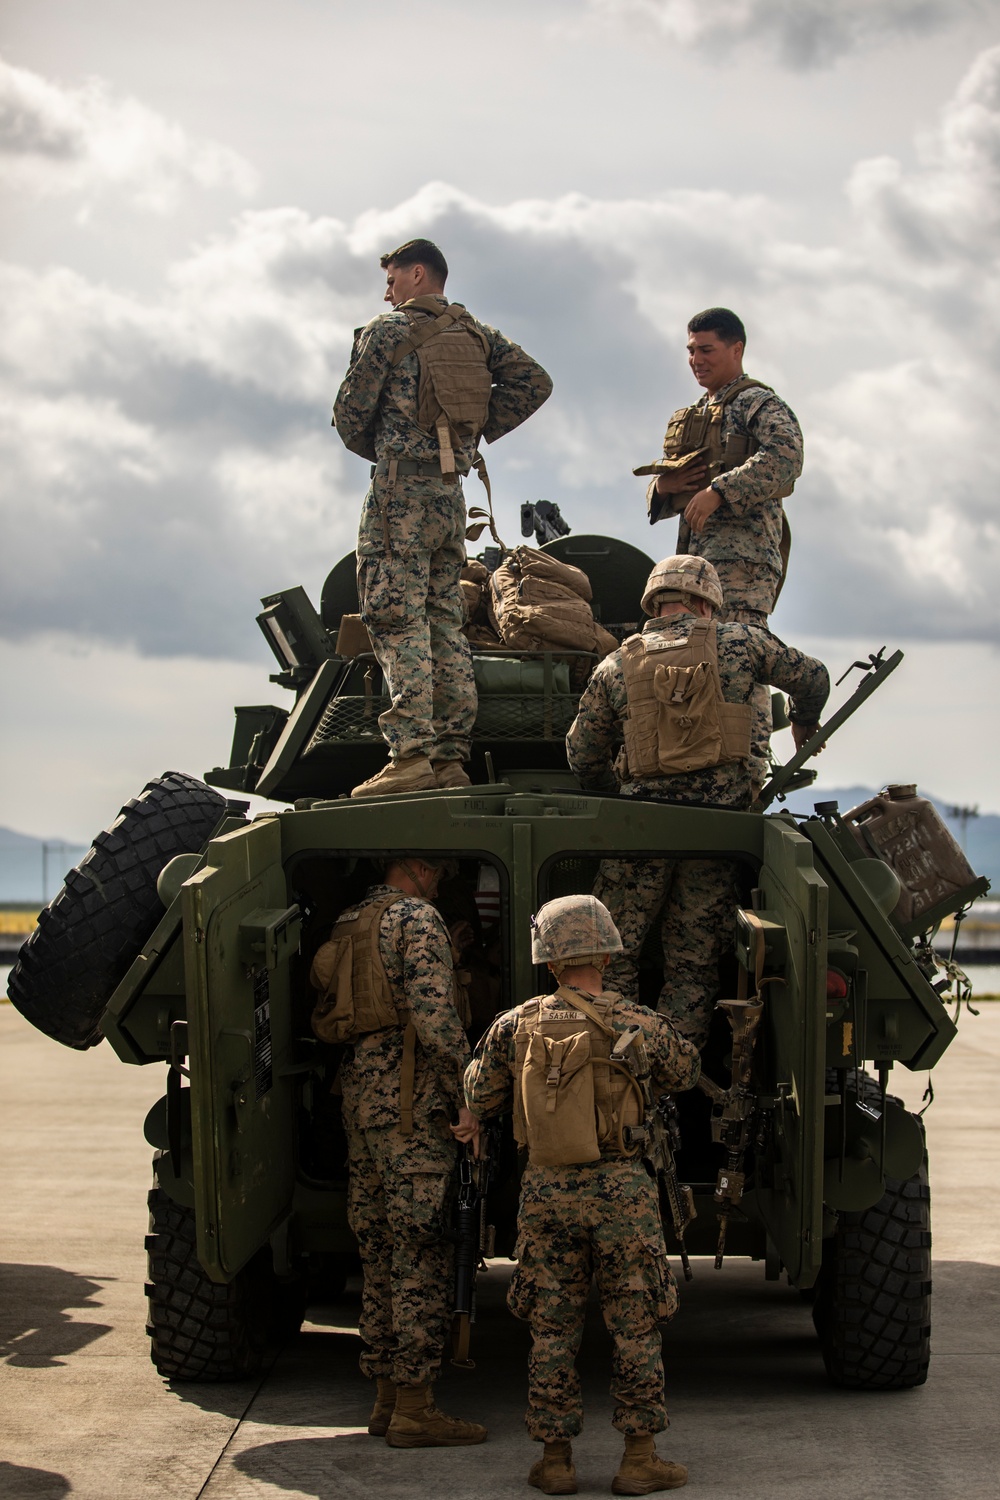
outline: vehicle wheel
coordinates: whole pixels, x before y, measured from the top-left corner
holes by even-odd
[[[908,1389],[925,1383],[929,1362],[931,1271],[930,1196],[926,1156],[920,1170],[905,1182],[887,1177],[885,1194],[877,1204],[862,1212],[841,1212],[835,1235],[826,1241],[813,1315],[828,1376],[834,1384],[853,1389]]]
[[[62,890],[40,914],[37,928],[21,949],[9,982],[10,999],[26,1018],[49,1036],[81,1051],[103,1040],[98,1024],[108,1001],[164,911],[155,889],[159,872],[177,853],[199,852],[227,809],[226,799],[196,779],[179,772],[169,772],[147,784],[140,796],[127,802],[111,826],[99,834],[79,865],[69,872]]]
[[[230,1283],[219,1285],[208,1278],[196,1256],[195,1212],[173,1201],[155,1182],[154,1186],[148,1195],[149,1233],[146,1238],[149,1277],[145,1287],[149,1313],[147,1332],[151,1341],[151,1358],[159,1374],[172,1380],[209,1382],[244,1378],[256,1374],[269,1353],[297,1335],[305,1311],[301,1287],[279,1283],[271,1268],[269,1248],[263,1249]]]

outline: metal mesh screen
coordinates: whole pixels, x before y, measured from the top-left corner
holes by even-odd
[[[572,694],[506,696],[494,695],[480,697],[474,732],[475,739],[506,740],[562,740],[576,714],[579,698]],[[390,699],[383,694],[369,697],[345,696],[334,699],[326,708],[308,746],[309,751],[326,743],[382,740],[377,717],[390,707]]]

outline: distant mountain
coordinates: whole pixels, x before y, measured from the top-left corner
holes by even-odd
[[[948,810],[955,805],[919,788],[917,794],[927,797],[935,806],[958,843],[964,848],[968,859],[977,875],[990,878],[994,895],[1000,895],[1000,814],[984,813],[967,820],[964,831],[959,820],[948,816]],[[816,802],[837,800],[841,814],[875,796],[877,790],[862,786],[831,788],[817,786],[789,794],[783,806],[794,813],[812,813]]]
[[[75,844],[58,838],[39,838],[0,827],[0,903],[16,903],[37,902],[40,906],[55,895],[62,885],[64,876],[85,854],[88,846]]]

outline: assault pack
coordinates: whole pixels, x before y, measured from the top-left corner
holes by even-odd
[[[685,637],[677,638],[664,633],[648,631],[628,638],[622,645],[622,662],[629,711],[623,726],[627,768],[631,778],[673,775],[749,758],[752,706],[728,702],[723,696],[718,668],[717,625],[713,620],[693,620]]]
[[[534,548],[518,546],[506,555],[498,568],[490,575],[486,601],[491,623],[506,648],[527,651],[562,649],[595,653],[601,658],[617,648],[618,640],[595,621],[590,602],[593,596],[590,580],[582,570]]]
[[[644,1113],[642,1095],[629,1068],[611,1056],[616,1034],[611,1022],[616,996],[611,993],[589,1000],[577,991],[560,985],[553,997],[536,997],[522,1005],[515,1036],[515,1078],[513,1124],[515,1141],[527,1147],[532,1166],[562,1166],[597,1161],[603,1152],[626,1156],[638,1154],[630,1145],[627,1131],[642,1124]]]

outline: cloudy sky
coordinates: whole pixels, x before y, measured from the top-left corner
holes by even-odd
[[[227,762],[234,702],[289,701],[266,681],[272,663],[253,619],[261,595],[301,581],[317,602],[324,574],[351,547],[367,469],[331,433],[328,415],[356,327],[380,310],[379,251],[417,233],[438,239],[453,266],[448,292],[525,345],[555,376],[555,394],[540,414],[488,454],[502,530],[513,536],[522,499],[555,498],[575,530],[604,530],[611,509],[620,535],[658,556],[673,550],[673,526],[648,527],[633,464],[656,456],[667,414],[694,393],[682,350],[687,316],[713,302],[734,306],[749,326],[748,371],[776,385],[801,416],[807,469],[790,503],[794,559],[774,628],[840,670],[861,652],[901,644],[908,660],[870,708],[830,744],[821,766],[827,785],[916,779],[938,795],[1000,811],[996,761],[1000,587],[998,334],[1000,330],[1000,0],[507,0],[487,6],[441,0],[362,7],[337,0],[184,0],[139,11],[131,0],[5,0],[0,27],[0,506],[0,647],[4,711],[0,823],[41,835],[88,839],[151,774]]]

